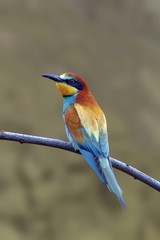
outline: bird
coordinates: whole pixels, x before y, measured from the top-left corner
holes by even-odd
[[[90,91],[87,83],[82,77],[75,73],[69,72],[61,75],[43,74],[42,76],[50,79],[56,82],[57,87],[63,97],[63,115],[67,137],[72,144],[75,150],[79,150],[82,155],[103,183],[107,185],[108,189],[116,195],[122,205],[123,209],[126,209],[126,205],[124,200],[122,196],[122,191],[117,181],[115,176],[110,158],[109,151],[107,124],[105,116],[98,104],[93,96]]]

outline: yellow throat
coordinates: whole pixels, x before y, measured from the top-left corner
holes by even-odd
[[[77,94],[77,89],[75,88],[62,83],[56,83],[56,85],[63,97],[64,96],[69,96],[70,94],[70,96],[75,94],[76,92]]]

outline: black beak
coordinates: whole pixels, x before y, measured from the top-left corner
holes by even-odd
[[[50,79],[56,82],[63,82],[63,81],[59,76],[55,75],[47,74],[43,74],[42,76]]]

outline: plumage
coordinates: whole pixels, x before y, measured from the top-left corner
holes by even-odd
[[[81,121],[79,117],[75,107],[72,105],[70,106],[66,109],[66,111],[64,117],[65,122],[68,129],[74,140],[75,141],[80,143],[84,143],[83,135],[81,130],[83,127],[81,123]]]
[[[58,88],[63,97],[64,101],[63,110],[63,116],[65,124],[66,130],[67,135],[70,142],[72,142],[74,148],[79,150],[88,163],[90,165],[102,182],[108,186],[109,190],[115,193],[124,209],[127,208],[122,196],[122,191],[118,184],[113,171],[112,165],[110,161],[109,154],[109,145],[108,140],[107,125],[104,113],[99,106],[90,92],[87,83],[78,75],[74,73],[66,73],[59,76],[53,75],[42,75],[55,81]]]

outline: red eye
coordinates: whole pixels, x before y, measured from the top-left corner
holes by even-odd
[[[69,82],[70,85],[72,85],[76,82],[72,79],[70,79]]]

